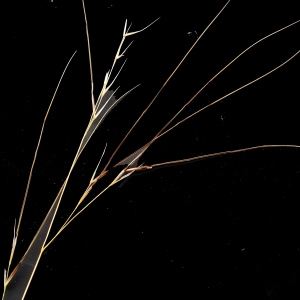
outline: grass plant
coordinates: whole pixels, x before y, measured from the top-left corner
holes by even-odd
[[[172,157],[168,160],[147,160],[146,152],[150,152],[152,148],[161,154],[163,148],[155,148],[158,143],[162,144],[169,135],[199,116],[200,112],[205,111],[220,104],[231,95],[235,96],[241,91],[262,81],[274,72],[282,68],[296,57],[300,51],[296,51],[258,75],[229,90],[225,88],[225,93],[206,103],[192,107],[192,111],[183,114],[194,102],[198,101],[202,93],[224,72],[245,55],[257,46],[276,35],[281,34],[293,27],[299,26],[298,21],[279,27],[249,44],[244,50],[232,57],[216,72],[205,81],[201,88],[186,92],[189,88],[183,87],[188,96],[179,106],[168,104],[160,111],[163,115],[163,121],[158,120],[157,113],[143,123],[144,118],[159,101],[159,97],[165,97],[165,89],[181,69],[181,64],[187,60],[191,51],[198,51],[194,47],[209,33],[210,27],[216,26],[221,14],[229,2],[212,18],[201,34],[194,32],[189,32],[194,38],[194,42],[164,82],[148,103],[138,103],[127,109],[136,111],[136,107],[143,107],[135,119],[127,124],[117,132],[106,133],[106,140],[102,139],[98,144],[91,142],[98,127],[105,127],[105,123],[119,108],[123,110],[121,114],[125,120],[115,120],[116,128],[122,127],[128,118],[125,103],[134,90],[139,86],[133,84],[128,90],[121,92],[115,87],[116,82],[125,70],[129,62],[125,64],[123,56],[127,56],[132,47],[124,42],[137,34],[148,34],[144,29],[151,30],[160,23],[153,24],[156,20],[146,24],[141,28],[133,29],[125,22],[121,42],[113,59],[113,63],[105,75],[102,88],[96,87],[99,80],[95,80],[93,48],[89,35],[88,10],[86,15],[84,3],[82,1],[86,27],[90,81],[89,119],[81,140],[72,160],[68,159],[69,169],[66,173],[66,166],[62,166],[62,172],[65,177],[61,182],[61,187],[57,188],[58,193],[48,212],[49,206],[45,205],[48,214],[43,221],[37,220],[39,228],[19,264],[13,260],[15,248],[20,242],[19,234],[22,222],[23,211],[25,215],[27,208],[25,204],[31,192],[30,185],[39,148],[43,144],[42,135],[47,135],[48,120],[52,113],[50,109],[56,97],[60,92],[68,73],[73,70],[71,66],[74,53],[68,62],[61,76],[43,122],[42,127],[30,172],[20,215],[15,224],[13,244],[7,269],[4,274],[4,289],[3,300],[24,298],[42,254],[52,247],[52,242],[69,233],[63,232],[73,225],[82,228],[83,224],[80,220],[80,215],[85,209],[89,209],[103,193],[125,182],[125,186],[130,182],[134,182],[135,178],[127,181],[136,174],[151,172],[163,167],[199,161],[209,158],[226,157],[232,154],[260,151],[269,151],[273,149],[297,151],[297,143],[290,142],[256,143],[234,148],[225,146],[215,151],[202,150],[196,154],[198,146],[187,157],[183,156],[189,141],[180,146],[184,150],[179,157]],[[75,196],[68,194],[68,182],[72,183],[73,169],[77,177],[75,170],[81,159],[88,158],[84,154],[85,150],[90,154],[89,146],[97,146],[97,159],[93,159],[92,171],[82,166],[80,171],[85,170],[89,179],[85,181],[85,187],[80,183],[81,194],[72,202],[74,207],[70,210],[70,201],[67,208],[61,207],[64,212],[50,236],[50,232],[62,199]],[[72,124],[70,120],[74,105],[71,99],[66,106],[64,113],[64,122],[68,129],[72,131]],[[51,153],[61,143],[59,141],[50,143]],[[199,175],[199,171],[194,170],[191,177],[203,179],[203,175]],[[62,123],[57,126],[63,134],[63,140],[67,135]],[[142,128],[146,128],[140,135],[136,134],[139,124]],[[135,145],[130,138],[135,134],[138,141]],[[144,190],[138,190],[138,194],[143,198]],[[148,183],[147,175],[141,175]],[[177,101],[176,97],[172,96],[171,101]],[[193,80],[198,76],[192,73]],[[142,52],[140,57],[148,56]],[[123,62],[117,67],[121,58]],[[182,87],[178,83],[176,89]],[[156,120],[158,128],[153,124]],[[178,97],[183,98],[179,91]],[[256,109],[261,107],[256,103]],[[71,247],[73,253],[77,250]],[[131,146],[124,146],[129,142]],[[223,122],[223,113],[220,118]],[[38,219],[45,218],[39,215]],[[87,210],[84,214],[89,214]]]

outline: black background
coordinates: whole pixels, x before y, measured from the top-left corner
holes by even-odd
[[[168,299],[176,296],[181,299],[216,299],[224,296],[233,299],[297,299],[300,294],[299,189],[300,169],[299,150],[286,148],[258,150],[156,169],[132,176],[125,182],[114,187],[100,198],[62,233],[43,255],[25,299],[118,299],[126,297],[133,299]],[[14,219],[18,216],[35,147],[43,118],[61,73],[71,55],[77,50],[60,88],[49,116],[35,169],[19,240],[15,263],[20,259],[56,195],[67,173],[91,113],[89,73],[85,27],[81,1],[18,1],[2,8],[1,109],[1,228],[2,267],[6,268],[12,239]],[[133,23],[132,30],[139,30],[161,16],[159,21],[142,33],[127,39],[135,41],[127,53],[128,60],[114,87],[120,86],[117,96],[138,84],[142,84],[114,109],[99,129],[80,159],[68,186],[52,232],[57,231],[85,189],[106,143],[105,161],[195,40],[224,5],[225,1],[188,1],[178,3],[159,1],[86,1],[94,72],[95,94],[99,94],[105,73],[110,67],[121,38],[125,19]],[[183,124],[151,146],[140,161],[149,164],[265,144],[300,144],[298,132],[299,72],[299,56],[281,69],[210,108]],[[232,1],[204,36],[119,152],[114,162],[118,161],[148,141],[194,93],[232,59],[255,41],[299,18],[296,1]],[[257,45],[210,84],[181,116],[185,116],[276,67],[299,49],[299,24]],[[94,195],[106,184],[99,183]]]

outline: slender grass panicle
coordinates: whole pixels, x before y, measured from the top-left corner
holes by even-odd
[[[183,299],[212,299],[227,296],[238,299],[246,295],[253,299],[293,299],[300,294],[300,226],[297,206],[300,163],[299,159],[300,143],[296,130],[298,126],[299,78],[299,18],[295,4],[265,5],[251,1],[211,1],[200,6],[192,1],[169,5],[154,1],[110,2],[74,1],[72,8],[68,4],[54,0],[41,2],[37,8],[30,4],[6,10],[13,17],[4,58],[11,63],[3,68],[5,79],[1,114],[2,136],[1,159],[3,225],[2,230],[4,281],[3,300],[18,299],[69,299],[117,299],[124,296],[133,299],[155,299],[179,297]]]

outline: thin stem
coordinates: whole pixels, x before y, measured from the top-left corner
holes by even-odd
[[[95,114],[95,107],[94,92],[94,88],[93,73],[91,56],[90,43],[89,35],[87,18],[86,13],[84,0],[82,0],[82,3],[84,15],[85,20],[86,34],[88,46],[89,63],[90,73],[91,88],[91,92],[92,110],[94,116]]]
[[[271,36],[300,22],[300,20],[298,20],[264,37],[252,44],[238,55],[231,61],[222,69],[215,75],[188,101],[159,131],[153,138],[153,139],[143,146],[139,148],[136,152],[137,152],[144,148],[143,152],[145,152],[147,148],[149,148],[152,143],[156,140],[172,130],[180,124],[184,122],[200,112],[213,105],[219,102],[225,98],[250,85],[255,82],[270,74],[284,65],[291,60],[298,54],[299,54],[300,50],[298,51],[292,56],[284,62],[270,71],[250,82],[231,92],[209,104],[190,115],[178,122],[167,130],[163,132],[164,129],[184,110],[184,108],[188,106],[199,94],[204,88],[218,76],[235,61],[254,46]],[[118,165],[127,159],[126,157],[125,159],[121,160],[117,165]],[[130,155],[129,157],[133,154]]]
[[[104,171],[105,171],[111,162],[111,161],[119,149],[133,130],[140,120],[148,110],[164,88],[176,72],[181,65],[200,39],[208,29],[214,22],[229,3],[231,1],[229,0],[209,24],[201,34],[195,42],[184,56],[176,67],[168,78],[164,83],[152,100],[139,117],[136,121],[122,140],[111,156],[103,170]]]
[[[215,75],[200,89],[198,91],[178,112],[174,115],[160,131],[157,135],[157,136],[178,116],[204,89],[206,87],[225,70],[234,62],[240,57],[253,47],[264,40],[294,25],[299,22],[300,22],[300,20],[297,20],[297,21],[286,26],[264,37],[252,44],[238,55],[223,68]],[[253,81],[234,91],[219,99],[208,105],[206,106],[208,107],[220,101],[226,97],[251,84],[260,79],[266,76],[282,66],[298,54],[298,52],[285,62],[271,71]],[[180,124],[180,122],[178,122],[175,126],[171,127],[173,128]],[[183,120],[190,118],[188,117]],[[191,116],[194,115],[193,113]],[[207,107],[203,108],[204,109]]]
[[[95,197],[79,211],[74,215],[75,212],[78,207],[79,204],[77,204],[77,205],[62,227],[61,227],[52,239],[43,247],[43,252],[56,238],[71,222],[82,212],[93,202],[109,188],[114,184],[113,182],[104,189]]]
[[[162,133],[163,134],[158,135],[155,139],[157,139],[169,132],[180,124],[191,118],[195,115],[199,113],[207,108],[212,106],[216,104],[222,100],[235,93],[239,91],[261,79],[272,73],[276,70],[280,68],[291,60],[297,55],[300,53],[300,50],[298,50],[295,54],[281,64],[270,71],[266,73],[252,81],[227,94],[224,96],[216,100],[202,108],[178,122],[167,130]],[[192,97],[190,101],[194,99],[197,96],[199,92]]]
[[[221,156],[224,155],[233,154],[253,150],[269,148],[300,148],[300,146],[298,145],[259,145],[261,146],[256,146],[239,149],[235,150],[231,150],[214,153],[210,154],[202,155],[194,157],[183,159],[153,164],[147,167],[149,167],[154,168],[173,164],[184,163],[193,161],[203,159]]]
[[[14,240],[10,258],[7,271],[7,274],[9,274],[9,270],[13,257],[19,232],[22,219],[25,206],[28,195],[30,185],[34,166],[36,161],[37,156],[40,145],[44,130],[45,124],[51,108],[59,87],[61,82],[70,63],[76,53],[76,51],[75,51],[69,60],[64,69],[59,80],[51,100],[43,120],[42,126],[39,137],[37,145],[35,151],[33,161],[31,165],[31,166],[28,179],[24,196],[20,213],[17,226],[14,235]]]

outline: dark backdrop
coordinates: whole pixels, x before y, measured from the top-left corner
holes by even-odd
[[[227,297],[234,299],[297,299],[300,293],[299,190],[300,169],[299,150],[283,148],[258,150],[161,168],[135,175],[110,190],[100,198],[62,233],[42,257],[26,299],[118,299],[127,297],[133,299],[216,299]],[[43,1],[38,2],[18,1],[3,7],[1,71],[2,77],[1,100],[1,145],[0,149],[1,185],[1,229],[2,267],[6,268],[12,239],[14,219],[18,216],[35,147],[43,118],[61,73],[71,55],[78,50],[62,83],[49,116],[35,169],[19,240],[15,263],[21,258],[65,178],[91,113],[89,72],[85,27],[81,1]],[[225,1],[188,1],[178,2],[156,1],[86,1],[94,72],[95,94],[99,94],[105,73],[109,69],[121,38],[125,19],[133,23],[132,30],[139,30],[161,16],[158,22],[142,33],[127,40],[135,39],[127,54],[128,60],[115,85],[120,95],[137,84],[142,84],[116,107],[101,126],[80,159],[68,186],[54,226],[53,234],[67,217],[84,190],[107,142],[105,161],[195,40],[223,6]],[[299,144],[299,56],[279,70],[210,108],[183,124],[151,146],[140,161],[149,164],[265,144]],[[147,142],[184,103],[204,84],[233,58],[256,40],[298,19],[297,1],[232,1],[205,35],[121,149],[114,162],[118,161]],[[258,45],[237,61],[196,98],[183,117],[276,67],[299,49],[299,24]],[[99,184],[94,193],[100,192],[105,183]]]

